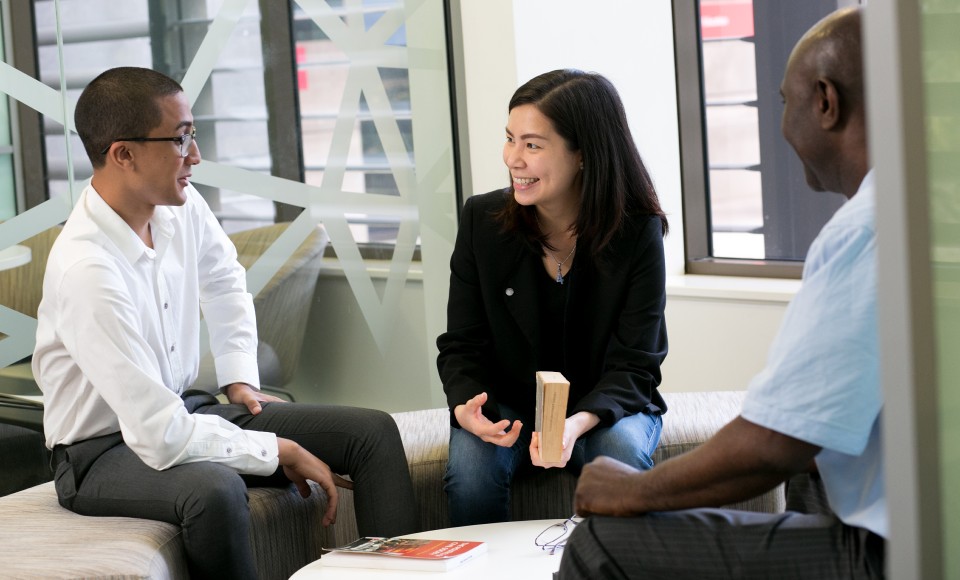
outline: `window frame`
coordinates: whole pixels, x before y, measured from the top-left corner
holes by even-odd
[[[46,155],[41,115],[38,111],[10,97],[12,127],[14,131],[14,160],[17,194],[17,212],[21,213],[46,201],[49,196],[47,178]],[[10,23],[17,22],[18,26],[8,26],[6,31],[9,35],[7,61],[13,67],[35,78],[39,78],[33,2],[5,2],[4,7]]]
[[[702,74],[702,41],[699,23],[699,0],[672,0],[673,18],[681,176],[684,226],[685,272],[691,274],[797,279],[801,278],[804,261],[797,260],[720,258],[713,256],[713,249],[709,183],[709,167],[706,144],[706,107]],[[859,0],[835,0],[838,6],[856,4]],[[781,160],[774,160],[772,171],[783,171]],[[798,179],[798,175],[785,175],[781,179]],[[761,143],[771,138],[764,133],[760,135]],[[764,202],[771,201],[765,191]],[[779,214],[775,218],[783,220],[783,216]],[[784,208],[773,208],[782,212]],[[828,217],[835,208],[829,210]]]

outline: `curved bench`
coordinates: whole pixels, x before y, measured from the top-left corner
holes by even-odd
[[[447,408],[393,413],[403,440],[421,518],[421,528],[425,530],[449,527],[447,500],[443,488],[443,477],[447,461],[450,426]],[[664,417],[661,440],[653,460],[658,463],[697,447],[739,414],[745,391],[719,391],[715,392],[690,392],[662,393],[669,408]],[[512,488],[511,510],[513,519],[565,519],[571,515],[576,477],[566,470],[544,470],[516,479]],[[755,498],[726,507],[752,511],[780,512],[785,509],[785,494],[783,485]],[[343,491],[335,533],[337,540],[349,540],[356,537],[355,522],[352,517],[352,492]]]
[[[0,499],[0,560],[5,578],[187,578],[179,529],[171,524],[127,518],[95,518],[76,515],[59,506],[52,483],[45,483]],[[283,489],[253,488],[249,493],[252,518],[252,538],[261,579],[286,578],[303,566],[320,557],[320,548],[340,545],[357,537],[352,491],[342,490],[337,524],[325,530],[320,524],[327,500],[316,485],[314,494],[304,501],[291,486]],[[450,427],[446,408],[394,413],[404,444],[424,530],[449,527],[443,483]],[[694,448],[739,414],[744,392],[664,393],[670,411],[665,416],[661,442],[654,459],[659,462]],[[515,519],[564,519],[570,515],[576,478],[564,470],[547,470],[515,480],[511,509]],[[782,487],[730,508],[775,512],[784,510],[785,501]]]

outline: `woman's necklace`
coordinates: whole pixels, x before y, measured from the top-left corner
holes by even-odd
[[[562,261],[558,260],[551,252],[544,247],[544,251],[556,262],[557,266],[557,273],[556,282],[559,284],[563,284],[562,267],[565,262],[569,260],[574,253],[576,249],[576,243],[573,248],[570,252]]]
[[[557,272],[556,283],[563,285],[562,267],[572,256],[576,249],[576,241],[570,252],[562,261],[557,259],[547,248],[546,246],[542,246],[545,253],[551,257],[557,263]],[[534,214],[538,227],[542,234],[543,229],[540,224],[538,216]]]

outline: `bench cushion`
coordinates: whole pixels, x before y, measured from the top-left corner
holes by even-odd
[[[421,528],[425,530],[449,527],[448,505],[442,482],[447,460],[450,428],[447,408],[393,413],[403,441],[421,519]],[[739,414],[745,391],[663,393],[669,410],[664,416],[661,440],[653,458],[656,464],[697,447]],[[545,519],[564,519],[571,516],[576,477],[567,470],[539,470],[516,479],[512,488],[511,513],[514,520]],[[783,485],[754,499],[726,506],[736,509],[777,513],[785,509]],[[352,517],[352,494],[343,492],[335,534],[337,542],[344,543],[356,538],[355,522]]]
[[[4,562],[1,574],[5,577],[54,579],[58,578],[121,579],[132,578],[169,579],[188,579],[180,527],[166,523],[132,518],[79,516],[58,505],[53,481],[2,498],[0,505],[0,562]],[[316,485],[310,498],[302,499],[293,487],[282,488],[251,488],[249,494],[251,511],[252,537],[259,575],[263,580],[289,578],[295,571],[320,557],[320,548],[332,545],[320,523],[326,504],[325,494]]]
[[[52,481],[0,498],[0,560],[4,577],[31,578],[137,578],[170,579],[187,578],[179,528],[170,524],[129,518],[95,518],[76,515],[58,505]],[[291,485],[285,488],[252,488],[249,493],[255,554],[261,579],[285,578],[320,556],[320,548],[339,545],[357,538],[351,491],[342,490],[337,522],[332,529],[320,526],[327,499],[317,485],[311,498],[302,500]],[[449,437],[448,411],[442,408],[393,414],[400,431],[413,482],[423,530],[449,527],[443,482]],[[665,417],[661,441],[654,458],[659,463],[696,447],[739,414],[744,392],[664,393],[670,411]],[[566,470],[546,470],[515,480],[511,507],[514,519],[562,519],[570,515],[576,478]],[[785,508],[782,487],[756,498],[730,507],[757,511],[778,512]]]

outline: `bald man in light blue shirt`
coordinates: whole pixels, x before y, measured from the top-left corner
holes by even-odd
[[[764,370],[752,381],[741,414],[697,449],[642,473],[606,457],[585,466],[576,489],[575,512],[588,517],[575,529],[565,549],[559,578],[738,578],[817,579],[882,578],[887,525],[880,430],[882,404],[876,314],[876,254],[874,177],[868,162],[860,37],[861,11],[847,8],[827,16],[802,37],[790,56],[781,89],[784,104],[782,132],[803,163],[807,182],[814,190],[839,192],[850,199],[822,229],[807,255],[802,286],[788,309]],[[802,481],[807,472],[816,492],[821,478],[826,501],[789,502],[785,514],[767,514],[710,508],[753,497],[789,480]]]

